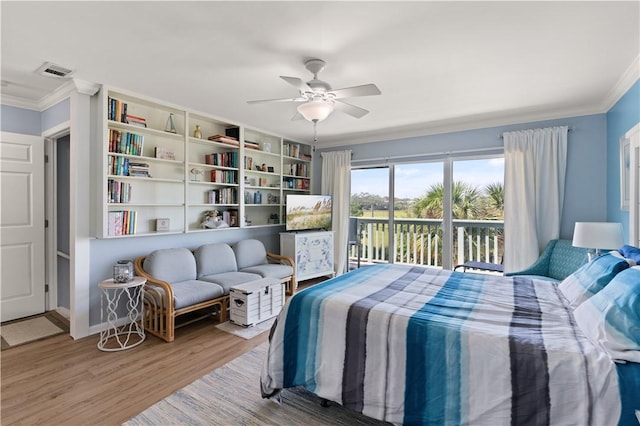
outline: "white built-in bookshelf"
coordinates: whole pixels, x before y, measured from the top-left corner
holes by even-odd
[[[310,193],[311,179],[311,146],[221,120],[211,116],[121,90],[103,87],[99,96],[100,133],[103,141],[103,156],[98,205],[101,213],[96,234],[100,238],[106,238],[192,232],[209,232],[222,229],[273,226],[281,226],[284,222],[286,195],[292,193]],[[217,211],[219,219],[210,219],[208,228],[202,225],[204,218],[213,211]]]

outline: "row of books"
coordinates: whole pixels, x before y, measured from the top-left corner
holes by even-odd
[[[220,189],[215,189],[209,190],[207,195],[209,204],[238,204],[237,189],[235,188],[222,188]]]
[[[205,155],[205,163],[207,164],[225,167],[238,168],[238,152],[224,152],[222,153],[214,153]]]
[[[108,97],[107,115],[109,120],[126,123],[140,127],[147,127],[146,118],[129,114],[127,113],[128,104],[116,98]]]
[[[294,163],[292,164],[283,164],[283,174],[288,175],[294,176],[309,177],[309,164],[303,163]]]
[[[129,203],[131,200],[132,188],[131,184],[114,180],[108,179],[108,203]]]
[[[149,164],[145,163],[133,162],[127,158],[116,156],[108,156],[108,175],[118,176],[151,177],[149,170]]]
[[[237,182],[237,175],[235,171],[216,170],[212,170],[210,178],[211,182],[234,184],[238,183]]]
[[[109,152],[140,156],[142,155],[143,151],[144,136],[133,133],[125,132],[118,130],[111,129],[109,136]]]
[[[309,154],[302,152],[299,144],[283,144],[283,155],[309,161],[311,160],[312,156]]]
[[[283,188],[287,189],[299,189],[308,190],[309,188],[310,183],[309,179],[301,179],[295,178],[283,177]]]
[[[110,236],[131,235],[136,233],[137,221],[137,212],[132,210],[126,210],[122,211],[110,211],[108,214],[108,235]]]

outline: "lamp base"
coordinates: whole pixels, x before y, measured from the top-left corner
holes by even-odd
[[[595,251],[589,251],[587,254],[589,263],[590,262],[592,261],[601,255],[601,253],[600,249],[595,249]]]

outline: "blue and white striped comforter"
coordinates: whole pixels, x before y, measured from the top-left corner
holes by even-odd
[[[269,354],[261,375],[263,397],[271,396],[284,388],[303,386],[319,396],[339,403],[371,417],[399,424],[548,425],[615,425],[621,412],[616,369],[608,357],[588,341],[576,326],[567,303],[556,286],[548,282],[515,277],[500,277],[398,265],[378,265],[361,269],[307,289],[297,294],[285,305],[272,332]]]

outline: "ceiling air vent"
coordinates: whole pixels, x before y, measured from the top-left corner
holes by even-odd
[[[71,70],[66,68],[46,61],[43,65],[38,68],[37,73],[44,76],[51,77],[60,78],[64,78],[69,76],[74,72]]]

